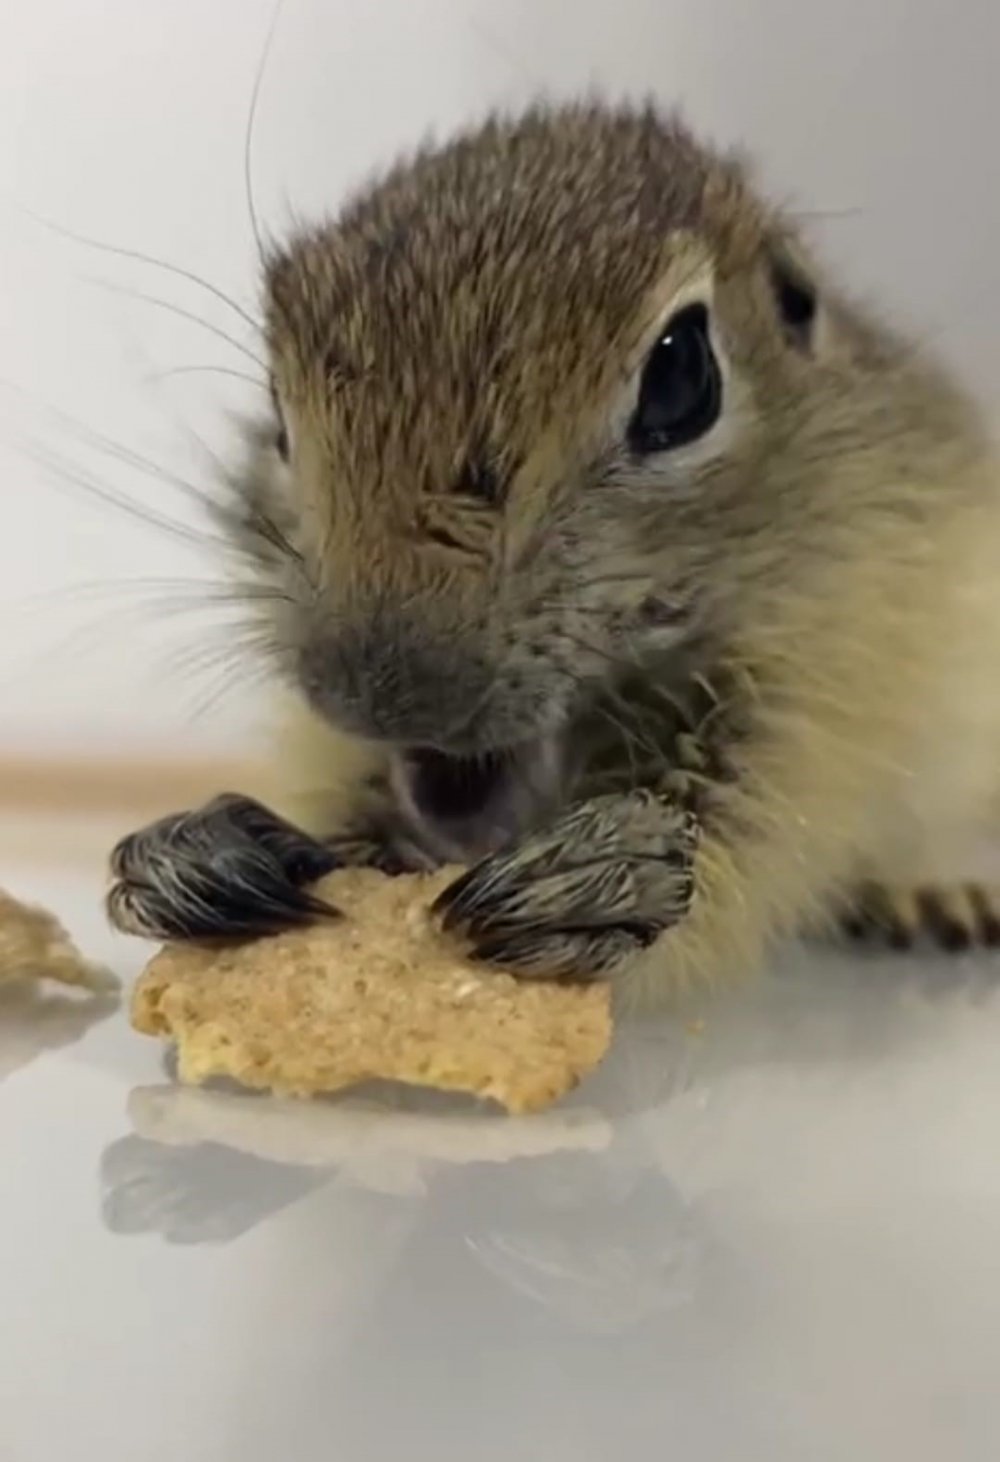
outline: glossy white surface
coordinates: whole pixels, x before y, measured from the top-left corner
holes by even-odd
[[[999,963],[855,960],[793,952],[765,982],[679,1020],[624,1028],[604,1069],[558,1111],[518,1122],[453,1103],[384,1094],[311,1106],[174,1087],[156,1044],[131,1033],[121,1012],[90,1012],[60,996],[6,995],[0,1008],[0,1147],[7,1163],[0,1223],[4,1323],[0,1335],[0,1456],[4,1461],[203,1462],[387,1462],[676,1458],[691,1462],[930,1462],[996,1458],[1000,1342]],[[131,976],[144,951],[105,934],[97,904],[101,881],[97,854],[59,865],[35,851],[0,855],[0,883],[56,907],[88,948]]]

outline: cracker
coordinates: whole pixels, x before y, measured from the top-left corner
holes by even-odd
[[[118,988],[118,982],[110,971],[87,960],[81,955],[56,917],[42,908],[25,904],[0,890],[0,983],[29,979],[51,979],[66,985],[81,987],[96,993],[107,993]]]
[[[428,916],[428,906],[458,870],[391,878],[370,869],[337,871],[317,891],[340,909],[345,917],[239,946],[170,945],[155,956],[136,985],[131,1016],[137,1030],[177,1041],[180,1080],[196,1084],[212,1077],[231,1077],[246,1086],[299,1096],[335,1091],[371,1079],[386,1079],[491,1098],[514,1114],[540,1110],[570,1090],[605,1054],[611,1035],[610,992],[607,984],[571,985],[527,981],[468,962],[456,942],[441,933]]]

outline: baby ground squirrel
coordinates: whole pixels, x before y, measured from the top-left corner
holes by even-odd
[[[975,877],[974,846],[995,821],[1000,785],[1000,573],[1000,475],[976,407],[940,366],[848,300],[808,255],[788,219],[757,196],[740,161],[704,149],[672,116],[585,104],[500,119],[400,164],[328,222],[299,232],[265,258],[263,307],[274,411],[254,428],[218,513],[244,577],[253,575],[257,636],[292,704],[260,802],[234,793],[138,832],[115,849],[109,911],[120,928],[167,938],[262,932],[316,916],[311,882],[340,862],[372,862],[390,871],[462,860],[470,870],[441,897],[442,917],[466,933],[478,955],[536,977],[634,972],[668,991],[746,971],[777,936],[846,919],[902,946],[923,929],[952,946],[998,938],[1000,899]],[[693,898],[687,862],[697,835]]]

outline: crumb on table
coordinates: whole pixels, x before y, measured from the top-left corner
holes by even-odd
[[[118,981],[108,969],[84,959],[56,917],[45,909],[27,904],[0,890],[0,983],[28,980],[51,979],[66,985],[75,986],[97,993],[108,993],[118,988]]]

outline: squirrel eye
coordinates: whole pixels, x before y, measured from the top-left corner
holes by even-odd
[[[722,379],[709,336],[707,311],[702,304],[687,307],[672,318],[647,359],[641,378],[638,403],[628,428],[628,443],[634,453],[641,455],[669,450],[688,444],[704,435],[718,419],[722,402]]]

